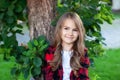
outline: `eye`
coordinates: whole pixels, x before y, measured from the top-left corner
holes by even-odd
[[[64,27],[65,31],[66,30],[70,29],[68,27]]]
[[[77,32],[78,30],[79,29],[74,29],[72,30]]]

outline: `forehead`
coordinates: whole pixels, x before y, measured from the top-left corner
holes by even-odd
[[[68,27],[77,28],[77,27],[74,20],[69,18],[68,18],[64,20],[62,26],[63,27]]]

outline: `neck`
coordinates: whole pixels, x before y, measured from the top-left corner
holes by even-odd
[[[73,44],[68,45],[70,44],[62,44],[62,46],[63,50],[67,51],[71,51],[72,49]]]

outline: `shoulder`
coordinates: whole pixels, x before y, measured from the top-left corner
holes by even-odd
[[[86,68],[88,68],[90,64],[90,63],[87,51],[89,50],[86,48],[84,50],[84,55],[85,56],[81,57],[80,61],[81,59],[81,65]]]
[[[83,61],[87,58],[88,58],[88,48],[85,47],[84,50],[84,54],[82,55],[80,60]]]
[[[85,47],[84,50],[84,57],[88,57],[88,48]]]

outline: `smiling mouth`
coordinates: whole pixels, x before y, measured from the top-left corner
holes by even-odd
[[[65,38],[72,39],[73,39],[73,37],[67,37]]]

